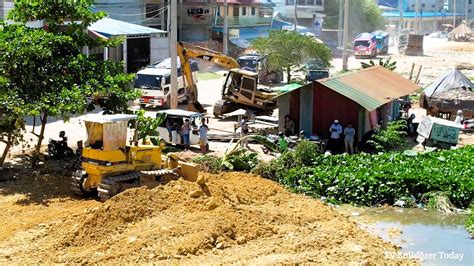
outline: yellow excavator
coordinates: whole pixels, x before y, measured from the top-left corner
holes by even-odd
[[[118,114],[114,115],[103,115],[95,114],[86,116],[82,119],[86,127],[88,138],[82,151],[82,158],[81,169],[73,173],[71,183],[72,190],[77,194],[82,195],[97,192],[99,199],[104,201],[129,188],[144,186],[153,187],[172,179],[183,176],[186,180],[197,181],[198,172],[196,164],[186,162],[174,154],[162,155],[161,147],[149,145],[126,145],[127,139],[127,126],[130,119],[137,119],[135,115]]]
[[[230,70],[226,75],[226,79],[221,92],[221,100],[215,103],[213,110],[214,116],[219,116],[236,110],[242,108],[258,114],[270,114],[277,106],[276,98],[277,94],[266,87],[262,87],[258,81],[258,73],[253,72],[240,69],[239,63],[233,58],[221,53],[205,48],[188,44],[190,43],[179,42],[177,46],[177,50],[180,60],[183,73],[186,80],[186,86],[188,89],[188,109],[191,111],[205,112],[205,110],[198,101],[198,93],[196,85],[193,80],[190,62],[190,59],[199,59],[210,62]]]

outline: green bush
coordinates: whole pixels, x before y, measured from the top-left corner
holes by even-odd
[[[381,130],[373,136],[371,140],[368,141],[368,143],[374,146],[377,150],[384,151],[388,151],[405,143],[406,143],[405,134],[406,136],[407,122],[404,120],[398,120],[396,121],[388,122],[386,128]]]
[[[471,232],[471,234],[474,239],[474,204],[470,206],[470,210],[471,212],[468,219],[467,220],[465,224],[465,227],[470,234]]]
[[[444,192],[455,206],[466,207],[472,202],[474,190],[474,169],[471,164],[474,159],[474,146],[468,146],[463,148],[415,155],[415,156],[397,152],[374,155],[366,154],[324,156],[316,155],[307,162],[308,157],[301,158],[295,151],[287,153],[258,169],[256,173],[281,183],[295,191],[318,197],[324,196],[329,200],[370,206],[380,202],[392,204],[398,199],[405,197],[414,197],[417,202],[421,202],[424,194],[436,191]]]
[[[218,173],[224,170],[224,167],[223,167],[221,158],[214,156],[204,155],[200,155],[202,156],[193,157],[192,162],[202,165],[203,169],[202,170],[206,172],[214,173]]]

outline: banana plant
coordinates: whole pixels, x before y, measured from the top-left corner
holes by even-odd
[[[383,58],[379,59],[378,65],[379,65],[391,71],[394,71],[396,68],[397,61],[392,61],[391,63],[391,57],[390,57],[385,61],[383,61]],[[377,64],[372,60],[370,60],[369,63],[361,62],[361,65],[363,69],[375,66]]]
[[[268,149],[273,152],[278,152],[279,150],[279,146],[266,138],[262,136],[258,135],[248,135],[239,139],[238,141],[234,142],[235,139],[232,139],[229,144],[229,145],[226,149],[223,157],[222,158],[222,165],[229,169],[233,169],[234,166],[232,164],[229,159],[233,156],[236,155],[242,151],[241,143],[245,140],[254,140]]]

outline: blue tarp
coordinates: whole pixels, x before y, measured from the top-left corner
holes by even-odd
[[[148,34],[167,33],[164,31],[148,27],[142,26],[121,21],[109,18],[104,18],[90,25],[88,29],[99,33],[107,37],[116,36],[133,35]]]
[[[454,13],[450,13],[446,12],[445,13],[441,12],[422,12],[424,13],[419,13],[419,16],[426,17],[444,17],[453,16]],[[400,16],[400,13],[397,11],[385,11],[387,12],[383,12],[382,15],[384,17],[391,18],[395,17],[395,18]],[[415,18],[415,12],[403,12],[403,17],[406,18]],[[462,16],[462,14],[458,14],[457,12],[456,16]]]

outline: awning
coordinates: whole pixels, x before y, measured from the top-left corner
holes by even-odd
[[[90,25],[88,29],[98,33],[107,37],[115,36],[140,35],[166,33],[166,31],[156,29],[125,22],[109,18],[104,18]]]
[[[411,94],[420,88],[418,85],[403,77],[395,73],[380,66],[376,66],[369,68],[337,77],[323,79],[315,81],[356,102],[367,110],[371,111],[387,103],[404,96]]]

